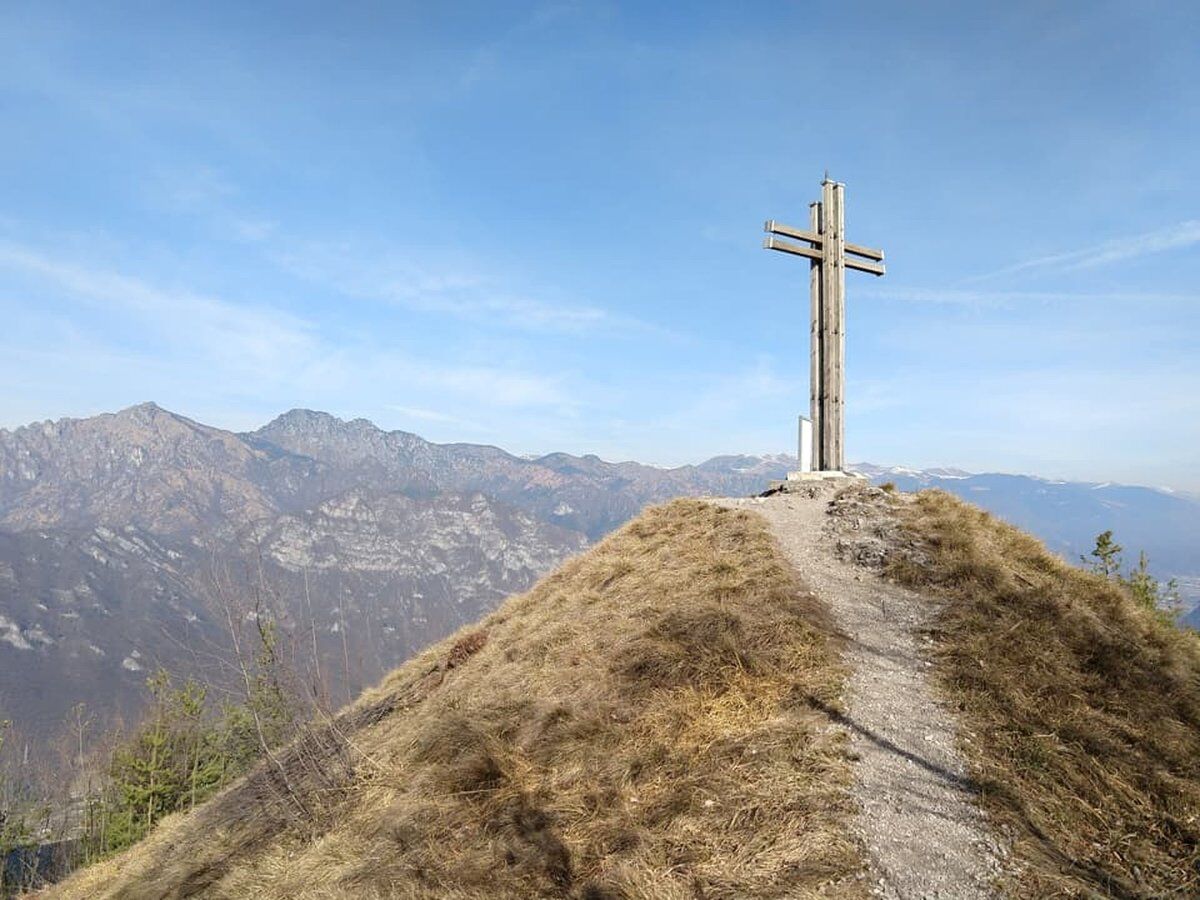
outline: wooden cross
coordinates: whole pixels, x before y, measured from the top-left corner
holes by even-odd
[[[830,180],[827,173],[822,185],[822,200],[810,204],[810,230],[805,231],[770,220],[763,227],[769,235],[764,242],[764,248],[806,257],[810,260],[811,334],[810,401],[813,435],[812,461],[816,471],[844,471],[845,309],[845,269],[849,268],[880,276],[885,274],[883,251],[846,242],[844,234],[844,185]],[[811,245],[806,246],[779,239],[777,235],[793,238]]]

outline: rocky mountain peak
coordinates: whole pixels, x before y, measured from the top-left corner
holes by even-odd
[[[146,401],[120,410],[113,414],[114,418],[138,421],[152,421],[160,415],[175,418],[181,417],[163,408],[153,401]]]
[[[321,461],[339,464],[395,458],[405,458],[432,446],[417,435],[401,431],[384,431],[365,418],[344,420],[328,413],[304,409],[293,409],[281,415],[248,436],[255,441],[263,441],[293,453],[302,454]]]
[[[256,434],[269,432],[306,434],[311,433],[328,433],[340,430],[347,425],[345,421],[329,413],[305,408],[294,408],[281,414],[259,429]]]
[[[254,437],[289,448],[293,445],[301,445],[378,441],[389,434],[364,418],[346,420],[325,412],[297,408],[280,415],[264,426],[252,433]]]
[[[256,471],[266,465],[264,454],[229,432],[198,423],[149,402],[86,419],[65,418],[0,433],[0,526],[17,530],[48,527],[90,527],[99,523],[132,523],[161,530],[183,529],[225,520],[229,515],[255,517],[269,513],[274,505],[260,486]]]
[[[226,445],[227,450],[232,449],[232,443],[225,438],[233,436],[221,430],[198,422],[164,408],[153,402],[145,402],[121,410],[109,416],[99,416],[74,422],[77,428],[94,436],[97,440],[114,442],[120,444],[140,444],[149,449],[179,448],[182,444],[194,441]]]

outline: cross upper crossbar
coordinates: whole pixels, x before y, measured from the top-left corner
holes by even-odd
[[[823,250],[814,248],[822,247],[822,236],[814,232],[798,229],[769,219],[764,225],[764,231],[770,235],[764,241],[764,248],[777,250],[819,260],[825,259]],[[846,242],[844,248],[846,253],[883,263],[884,251]],[[884,275],[886,270],[882,264],[874,265],[863,260],[848,257],[844,260],[846,267],[866,272],[878,276]],[[773,235],[782,235],[813,243],[814,249],[779,240]]]
[[[806,247],[781,240],[773,236],[768,236],[764,241],[764,248],[775,250],[805,257],[816,260],[825,260],[822,250]],[[871,262],[847,256],[844,260],[845,267],[879,276],[886,274],[885,266]],[[846,244],[846,250],[850,251],[850,245]]]

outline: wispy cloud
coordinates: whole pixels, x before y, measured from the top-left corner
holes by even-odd
[[[247,212],[240,208],[238,186],[221,169],[208,165],[163,168],[151,173],[143,187],[144,199],[154,208],[199,219],[207,224],[214,233],[247,244],[261,244],[279,231],[279,223],[270,217]]]
[[[458,82],[463,89],[470,89],[494,76],[504,56],[517,44],[527,42],[533,34],[585,9],[582,4],[575,2],[549,2],[536,5],[531,13],[520,19],[500,34],[477,49],[468,65],[464,67]]]
[[[457,257],[453,249],[400,249],[384,241],[343,236],[303,236],[288,232],[274,216],[245,208],[238,186],[220,170],[209,166],[159,172],[146,189],[153,205],[206,222],[214,235],[255,247],[269,264],[289,275],[345,297],[383,303],[424,314],[444,316],[475,325],[519,331],[573,335],[647,336],[676,341],[685,339],[678,331],[614,312],[596,304],[518,288],[477,261]]]
[[[762,355],[747,367],[712,374],[695,384],[688,402],[679,404],[662,418],[662,424],[677,428],[694,428],[698,422],[713,422],[725,417],[731,418],[741,411],[770,403],[784,397],[807,396],[807,389],[797,378],[779,376],[773,359]]]
[[[458,417],[439,411],[416,407],[392,404],[387,404],[385,408],[408,418],[429,422],[458,425],[469,427],[479,427]]]
[[[289,273],[349,297],[386,303],[421,313],[447,316],[469,323],[521,331],[579,335],[601,333],[612,335],[641,334],[669,338],[681,337],[667,329],[590,304],[561,300],[545,300],[508,288],[493,277],[475,269],[448,263],[439,267],[416,262],[388,248],[367,248],[351,240],[325,241],[320,240],[288,241],[275,235],[267,252],[273,263]]]
[[[510,371],[489,366],[471,367],[422,366],[416,367],[405,365],[408,377],[415,383],[432,389],[452,391],[491,403],[509,407],[538,407],[557,406],[564,412],[574,406],[570,391],[556,377]]]
[[[550,304],[529,297],[506,294],[480,281],[462,277],[444,276],[425,276],[416,281],[382,286],[376,295],[418,311],[447,314],[460,319],[482,321],[498,321],[525,329],[577,333],[599,329],[608,330],[623,324],[635,324],[619,321],[605,310],[592,306]]]
[[[1152,231],[1102,242],[1082,249],[1039,257],[966,279],[964,283],[980,282],[1023,272],[1033,271],[1065,273],[1087,269],[1189,246],[1200,243],[1200,220],[1192,219]]]
[[[33,298],[48,288],[70,310],[91,309],[102,326],[87,336],[87,353],[64,354],[56,361],[60,369],[74,371],[81,383],[88,381],[87,368],[109,360],[132,359],[141,371],[156,373],[143,389],[147,396],[169,385],[189,384],[206,392],[258,393],[301,391],[307,394],[326,394],[335,391],[404,405],[409,397],[428,398],[473,408],[539,408],[573,416],[577,398],[561,376],[491,365],[447,365],[440,357],[418,358],[358,337],[326,336],[316,322],[286,311],[156,285],[145,279],[61,259],[38,249],[0,240],[0,272],[20,276],[26,287],[8,287],[0,302],[34,323],[36,331],[47,334],[55,317]],[[64,334],[79,334],[78,325],[66,324]],[[69,311],[67,323],[78,317]]]
[[[871,286],[856,287],[854,294],[863,297],[908,303],[1000,309],[1046,303],[1156,303],[1171,304],[1180,303],[1193,304],[1197,302],[1197,294],[1130,291],[1078,293],[1055,291],[1003,291],[969,288],[934,288]]]
[[[111,313],[135,316],[143,333],[172,346],[193,349],[229,368],[259,376],[287,369],[289,361],[312,356],[319,345],[312,324],[287,312],[246,304],[238,304],[185,290],[161,288],[139,278],[58,259],[37,250],[10,242],[0,242],[0,268],[34,276],[66,293],[70,297]]]

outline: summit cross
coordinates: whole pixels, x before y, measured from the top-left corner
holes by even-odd
[[[822,200],[810,204],[810,229],[802,230],[770,220],[765,223],[764,247],[810,259],[811,350],[810,357],[810,402],[812,429],[812,464],[816,472],[844,472],[845,408],[845,270],[849,268],[879,276],[885,275],[884,251],[846,242],[844,232],[844,185],[830,180],[827,173],[822,185]],[[782,240],[779,236],[800,240],[804,245]],[[802,470],[804,454],[801,446]]]

